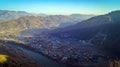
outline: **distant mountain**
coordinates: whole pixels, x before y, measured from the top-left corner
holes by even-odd
[[[0,10],[0,23],[5,22],[12,20],[15,20],[21,17],[30,16],[45,16],[45,14],[40,14],[36,15],[38,14],[28,13],[24,11],[16,11],[4,10]]]
[[[10,10],[0,10],[0,24],[1,22],[6,22],[11,20],[15,20],[22,17],[25,17],[25,16],[42,16],[42,17],[49,16],[45,14],[34,14],[34,13],[28,13],[24,11],[10,11]],[[78,20],[81,20],[82,21],[82,20],[85,20],[94,16],[94,15],[81,15],[81,14],[73,14],[69,16],[69,15],[68,16],[65,16],[65,15],[49,15],[50,17],[55,18],[56,17],[56,19],[55,20],[60,20],[61,23],[61,20],[60,19],[65,20],[65,22],[71,22],[72,19],[72,23],[73,21],[78,21]],[[65,19],[63,19],[64,17]],[[8,18],[6,19],[6,18]],[[62,17],[62,18],[61,18]],[[57,19],[58,18],[58,19]],[[67,20],[66,20],[67,19]],[[70,19],[70,20],[69,20]]]
[[[64,27],[72,25],[77,23],[78,22],[82,22],[80,21],[86,20],[90,18],[96,16],[94,15],[88,15],[76,14],[72,14],[67,16],[63,15],[55,15],[51,17],[55,18],[55,20],[59,22],[60,24],[61,22],[60,27]],[[59,19],[59,20],[58,21],[58,19]]]
[[[105,15],[97,16],[81,22],[71,26],[59,29],[57,29],[51,32],[51,35],[55,37],[57,37],[65,41],[72,41],[76,40],[74,41],[78,42],[82,40],[84,40],[86,42],[91,43],[96,46],[102,48],[106,51],[108,51],[108,53],[110,53],[114,55],[114,53],[116,57],[116,55],[120,56],[120,49],[119,51],[120,45],[119,46],[120,42],[119,44],[120,36],[120,10],[116,11],[114,11],[109,13]]]
[[[46,22],[44,17],[40,17],[30,16],[25,16],[27,17],[23,17],[16,20],[12,20],[4,23],[0,23],[0,30],[1,36],[6,35],[6,36],[9,35],[17,35],[21,32],[20,31],[28,29],[37,28],[44,28],[52,26],[52,23],[48,23]],[[54,23],[56,22],[53,22],[53,25],[56,25],[58,25]]]
[[[93,17],[93,15],[82,15],[78,14],[72,15],[65,16],[67,15],[55,15],[41,16],[37,15],[29,16],[33,14],[31,14],[24,12],[7,11],[1,11],[1,16],[5,17],[3,18],[6,19],[8,16],[8,20],[6,20],[4,20],[8,22],[0,23],[0,34],[3,35],[7,35],[11,34],[15,35],[21,33],[19,32],[27,29],[40,28],[40,29],[47,28],[63,27],[64,27],[75,24],[75,23],[80,22],[87,19],[91,17]],[[12,20],[15,19],[17,20]]]

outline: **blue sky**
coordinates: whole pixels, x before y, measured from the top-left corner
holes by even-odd
[[[75,13],[84,14],[103,14],[116,10],[120,10],[120,0],[0,0],[0,9],[3,10],[9,10],[20,11],[24,11],[32,13],[38,13],[53,14],[71,14]]]

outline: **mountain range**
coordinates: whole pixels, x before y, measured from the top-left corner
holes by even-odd
[[[120,33],[119,26],[120,28],[120,19],[119,21],[120,15],[120,10],[116,10],[118,11],[113,11],[107,14],[103,15],[97,16],[90,18],[92,16],[86,15],[74,14],[67,16],[63,15],[59,15],[41,16],[29,16],[21,17],[15,20],[13,20],[6,22],[0,23],[0,34],[1,36],[14,35],[18,35],[23,31],[30,30],[30,29],[32,30],[36,28],[38,29],[59,27],[61,25],[65,23],[66,24],[72,23],[72,25],[63,27],[62,28],[58,28],[53,30],[49,32],[51,36],[61,38],[59,39],[70,41],[75,39],[76,41],[83,40],[87,41],[93,44],[101,47],[108,48],[111,50],[112,50],[111,46],[117,45],[113,48],[116,49],[119,47]],[[9,11],[4,11],[0,11],[0,16],[2,16],[2,14],[9,14]],[[25,14],[26,16],[26,12],[20,12],[20,14]],[[11,11],[10,11],[10,13],[15,13]],[[19,12],[15,12],[17,13],[19,14]],[[112,52],[116,51],[118,50],[115,50]],[[87,19],[89,20],[84,20]],[[91,19],[88,19],[89,18]]]
[[[51,15],[37,14],[39,15],[35,14],[29,13],[22,11],[12,11],[4,10],[0,10],[0,34],[3,35],[8,35],[12,34],[15,35],[20,33],[18,32],[28,29],[39,28],[43,29],[41,28],[51,28],[60,27],[64,27],[75,24],[75,23],[80,22],[89,18],[93,17],[95,15],[84,15],[80,14],[64,15]]]

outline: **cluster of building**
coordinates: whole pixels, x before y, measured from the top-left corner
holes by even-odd
[[[30,45],[28,46],[32,46],[31,47],[36,49],[38,51],[42,53],[47,56],[51,57],[53,59],[66,63],[79,64],[85,62],[85,63],[100,62],[104,61],[108,58],[107,57],[103,55],[103,54],[99,52],[100,51],[91,45],[86,45],[77,47],[79,46],[67,45],[60,44],[60,42],[56,40],[51,40],[51,38],[46,36],[36,36],[38,37],[34,37],[24,38],[23,42],[24,41]]]

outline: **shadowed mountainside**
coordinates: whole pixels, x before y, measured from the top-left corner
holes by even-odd
[[[119,20],[120,16],[120,11],[118,10],[119,11],[114,11],[109,13],[105,15],[97,16],[92,18],[76,24],[71,26],[59,29],[53,30],[51,33],[51,35],[68,41],[76,39],[77,41],[82,40],[84,40],[90,43],[91,43],[99,48],[99,47],[102,48],[106,51],[109,51],[106,53],[109,53],[115,55],[117,57],[119,57],[120,53],[119,55],[120,51],[119,49],[120,47],[119,43],[120,37],[120,18]]]

